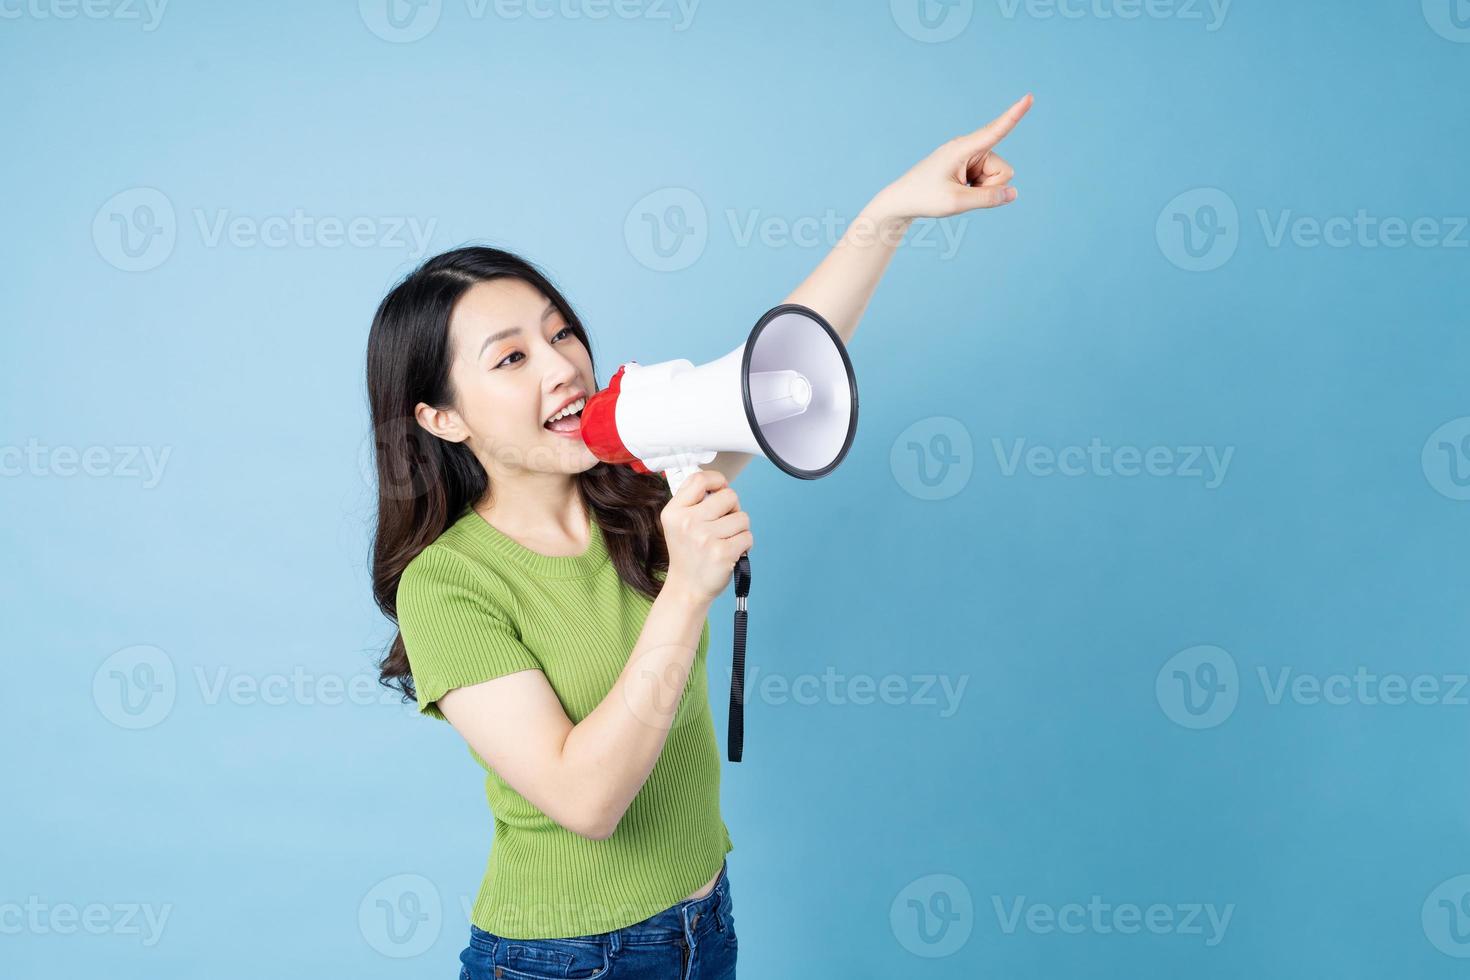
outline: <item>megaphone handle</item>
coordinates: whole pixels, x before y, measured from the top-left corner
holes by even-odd
[[[747,553],[740,556],[733,570],[736,599],[736,607],[734,615],[734,644],[732,664],[729,721],[728,726],[728,754],[730,762],[740,762],[743,754],[744,722],[744,683],[747,622],[747,600],[750,584],[750,561]]]
[[[687,465],[664,470],[664,474],[670,486],[671,495],[677,494],[680,488],[689,477],[701,470],[697,464]]]
[[[747,601],[751,578],[748,552],[738,558],[733,570],[736,600],[734,619],[731,685],[728,730],[728,757],[731,762],[741,762],[743,754],[744,718],[744,681],[747,626]],[[701,468],[697,464],[663,470],[672,494],[676,494],[684,482]]]

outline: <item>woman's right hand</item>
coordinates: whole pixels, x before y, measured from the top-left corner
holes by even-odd
[[[710,604],[730,583],[734,566],[739,557],[753,547],[749,515],[739,509],[738,497],[724,474],[717,470],[701,470],[689,477],[662,510],[661,517],[669,558],[669,568],[665,581],[666,587],[671,583],[699,601]]]

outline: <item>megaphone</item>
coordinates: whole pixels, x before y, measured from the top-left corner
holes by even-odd
[[[618,367],[607,387],[590,396],[581,414],[581,435],[589,450],[603,462],[627,465],[641,473],[664,473],[673,493],[703,464],[712,461],[718,451],[733,451],[762,455],[791,476],[811,480],[830,474],[846,457],[854,438],[858,414],[858,394],[852,365],[842,340],[822,316],[801,304],[781,304],[762,315],[743,344],[715,361],[698,366],[683,358],[643,365],[631,360]],[[729,761],[740,762],[743,749],[744,648],[750,571],[748,555],[742,555],[735,566],[736,606],[729,734]]]
[[[858,395],[852,365],[841,339],[819,313],[794,303],[770,309],[756,324],[745,343],[719,359],[697,367],[683,358],[643,366],[632,360],[618,367],[607,387],[590,396],[581,416],[581,434],[590,451],[604,462],[626,464],[638,472],[665,472],[673,491],[703,463],[711,462],[718,451],[740,451],[764,456],[785,472],[805,480],[826,476],[845,458],[854,437],[858,413]]]

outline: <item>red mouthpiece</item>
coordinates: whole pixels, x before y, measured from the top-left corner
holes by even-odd
[[[600,460],[608,463],[628,465],[637,472],[644,473],[650,472],[639,459],[629,452],[618,434],[616,422],[616,404],[619,396],[622,376],[626,365],[619,367],[610,380],[608,386],[590,396],[581,414],[581,426],[580,433],[589,450]]]

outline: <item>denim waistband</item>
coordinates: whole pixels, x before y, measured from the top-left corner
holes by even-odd
[[[640,922],[622,928],[606,935],[617,937],[620,941],[633,943],[666,941],[686,935],[697,935],[717,927],[717,911],[728,891],[727,864],[723,862],[711,892],[702,898],[682,901]],[[723,930],[723,922],[718,926]]]

